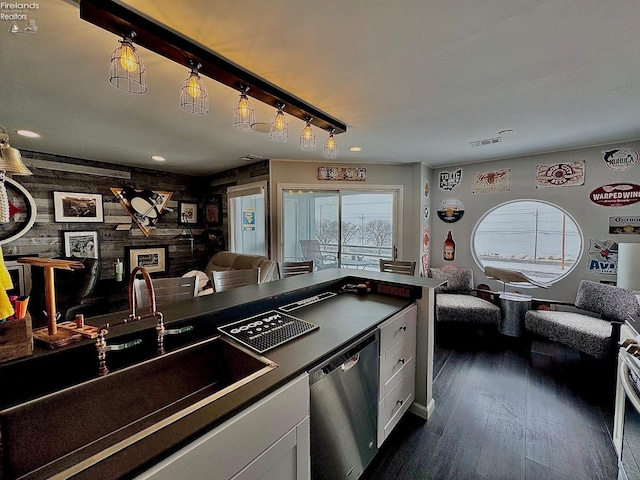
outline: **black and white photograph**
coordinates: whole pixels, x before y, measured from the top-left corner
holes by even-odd
[[[53,191],[54,201],[54,218],[55,222],[63,222],[67,223],[74,222],[90,222],[99,223],[104,222],[103,203],[101,194],[80,193],[66,192],[57,192]]]
[[[80,258],[99,258],[98,231],[63,231],[64,256],[69,257],[73,256]]]

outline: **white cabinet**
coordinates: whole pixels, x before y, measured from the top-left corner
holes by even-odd
[[[309,386],[308,375],[304,374],[241,412],[175,453],[135,479],[172,480],[200,480],[204,478],[224,480],[262,480],[309,479],[310,474],[309,423]]]
[[[380,447],[389,434],[407,410],[415,398],[416,340],[417,306],[412,305],[392,317],[379,326],[380,349],[379,354],[379,393],[378,416],[378,446]]]

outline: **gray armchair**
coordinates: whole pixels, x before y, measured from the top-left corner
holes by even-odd
[[[574,307],[572,311],[530,310],[525,313],[525,328],[532,333],[560,343],[600,359],[614,359],[618,346],[620,325],[631,315],[640,315],[640,305],[634,291],[592,281],[584,280],[579,285],[574,305],[561,302],[550,301],[546,303]]]
[[[435,289],[435,317],[437,322],[463,322],[479,324],[498,325],[501,318],[501,310],[496,304],[475,295],[473,279],[473,271],[469,268],[458,268],[446,267],[444,268],[428,268],[428,277],[446,281],[446,284]]]

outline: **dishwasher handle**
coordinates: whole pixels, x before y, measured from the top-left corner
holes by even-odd
[[[344,373],[345,372],[349,370],[355,366],[358,362],[360,358],[360,354],[359,352],[356,354],[344,363],[341,365],[341,369]]]

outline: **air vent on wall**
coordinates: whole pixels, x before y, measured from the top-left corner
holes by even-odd
[[[489,145],[500,143],[502,142],[502,137],[495,137],[491,138],[485,139],[469,142],[472,147],[475,147]]]

